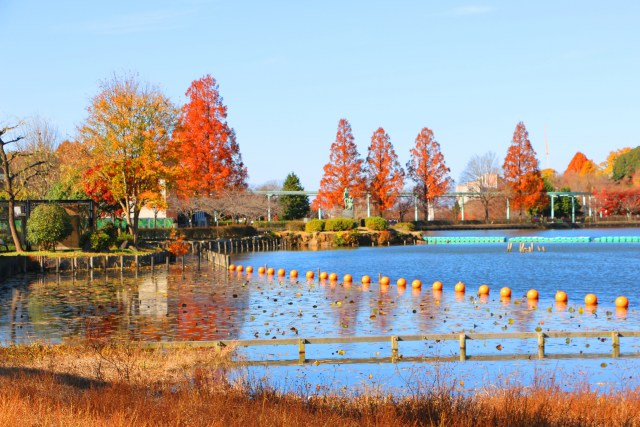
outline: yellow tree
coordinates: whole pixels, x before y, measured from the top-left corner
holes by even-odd
[[[114,77],[101,83],[99,92],[91,101],[88,111],[88,116],[78,129],[78,141],[89,156],[85,172],[85,192],[98,201],[118,204],[127,221],[128,228],[137,244],[139,212],[144,206],[154,201],[163,190],[163,184],[170,172],[167,147],[176,122],[177,112],[167,97],[156,88],[142,84],[133,76]]]
[[[605,161],[600,164],[600,168],[598,171],[599,174],[610,178],[613,173],[613,168],[616,161],[619,156],[623,154],[628,153],[632,149],[629,147],[625,147],[620,149],[611,151],[608,155]]]

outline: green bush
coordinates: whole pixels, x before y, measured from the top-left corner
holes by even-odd
[[[35,207],[31,215],[27,224],[27,239],[30,243],[38,246],[46,250],[55,250],[55,245],[70,235],[73,230],[70,217],[64,208],[59,205],[51,204],[42,204]]]
[[[413,223],[409,222],[400,222],[395,225],[396,230],[397,229],[404,230],[410,232],[414,231],[415,230],[415,226]]]
[[[286,230],[293,231],[305,231],[306,228],[306,224],[302,221],[288,221],[286,224]]]
[[[351,230],[357,228],[357,223],[354,219],[348,218],[331,218],[326,221],[325,226],[325,231],[342,231]]]
[[[130,245],[131,244],[133,243],[133,237],[131,234],[124,232],[121,233],[121,234],[117,236],[116,242],[119,247],[124,241],[128,241]]]
[[[308,232],[320,232],[324,231],[325,227],[325,221],[318,219],[315,219],[308,221],[305,226],[305,231]]]
[[[386,230],[388,227],[388,223],[384,218],[380,217],[370,217],[365,219],[365,224],[366,228],[373,230],[378,231]]]
[[[97,230],[99,231],[92,232],[89,238],[91,251],[100,252],[108,250],[113,243],[113,240],[111,236],[102,230]]]

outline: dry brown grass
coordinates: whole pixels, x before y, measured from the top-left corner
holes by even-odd
[[[134,346],[93,342],[85,345],[0,347],[0,425],[121,426],[314,426],[375,426],[400,425],[457,426],[640,426],[640,395],[636,389],[606,394],[590,391],[586,386],[574,392],[566,392],[550,383],[529,387],[506,387],[465,396],[446,386],[423,387],[409,397],[399,398],[386,395],[378,391],[350,396],[333,393],[307,396],[303,393],[281,394],[255,381],[232,383],[227,380],[228,358],[209,349],[142,350]]]

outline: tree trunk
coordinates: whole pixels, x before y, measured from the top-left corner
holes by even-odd
[[[11,235],[17,252],[22,252],[24,251],[21,240],[16,228],[15,219],[15,213],[14,209],[15,205],[15,200],[11,196],[8,201],[8,223]]]

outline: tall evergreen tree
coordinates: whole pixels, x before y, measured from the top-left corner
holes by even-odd
[[[303,218],[310,212],[310,206],[308,196],[300,195],[284,195],[279,197],[279,202],[282,208],[282,216],[284,220],[290,220]],[[292,172],[287,175],[282,188],[283,191],[304,191],[304,187],[302,186],[298,177],[295,173]]]

